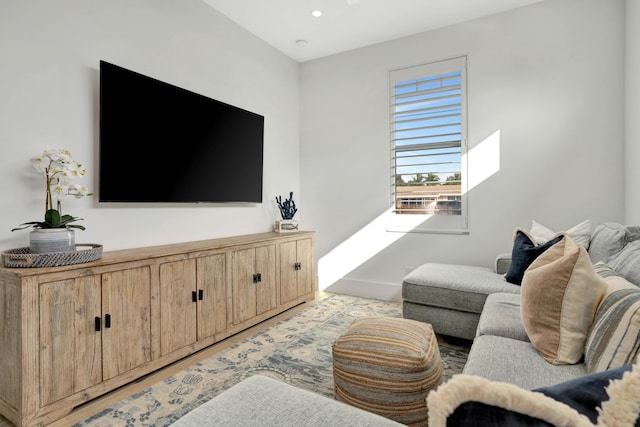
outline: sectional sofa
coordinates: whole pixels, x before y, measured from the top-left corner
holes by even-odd
[[[599,313],[598,308],[606,301],[611,305],[616,298],[629,294],[623,304],[631,305],[627,318],[633,325],[625,345],[636,345],[640,312],[633,312],[635,303],[640,303],[640,227],[609,223],[597,225],[592,231],[589,223],[585,222],[564,233],[574,246],[559,245],[555,234],[539,233],[540,225],[534,222],[530,230],[517,229],[514,233],[514,246],[510,256],[501,255],[495,267],[506,272],[477,267],[427,263],[406,276],[403,282],[403,307],[405,317],[430,322],[437,333],[474,339],[464,373],[513,384],[529,389],[551,385],[590,373],[596,368],[596,354],[590,354],[594,366],[589,369],[584,357],[593,318],[602,315],[600,332],[607,338],[616,339],[614,320],[606,318],[604,307]],[[577,334],[578,352],[570,362],[551,362],[540,355],[539,347],[532,344],[523,319],[521,290],[532,289],[527,295],[532,305],[539,305],[558,311],[564,303],[565,312],[580,318],[582,331],[567,331],[564,335]],[[573,292],[582,294],[587,302],[575,298],[568,286],[565,293],[542,298],[566,278],[558,276],[575,274]],[[606,345],[594,332],[591,338],[592,350],[599,346],[604,352]],[[528,314],[539,318],[545,316],[545,311],[530,308]],[[537,261],[543,273],[537,278],[529,269],[536,266]],[[514,261],[508,266],[503,262],[510,257]],[[571,260],[564,252],[572,252],[575,259]],[[557,345],[569,346],[560,340]],[[547,291],[540,283],[548,284]],[[550,253],[550,248],[555,248],[555,254]],[[567,322],[566,317],[556,322]],[[540,322],[535,317],[531,323]]]

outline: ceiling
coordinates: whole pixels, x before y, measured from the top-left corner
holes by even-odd
[[[298,62],[302,62],[418,33],[535,3],[543,0],[203,0],[236,23]],[[322,16],[317,18],[312,16],[313,10],[321,10]]]

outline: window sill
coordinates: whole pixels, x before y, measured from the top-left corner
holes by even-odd
[[[389,226],[386,230],[387,232],[410,233],[436,234],[441,234],[464,235],[469,235],[470,233],[468,229],[448,229],[440,228],[436,229],[432,228],[423,228],[407,227],[393,226]]]

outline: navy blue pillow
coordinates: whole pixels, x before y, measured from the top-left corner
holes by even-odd
[[[526,233],[518,229],[515,236],[512,252],[511,263],[505,277],[508,282],[518,285],[520,285],[526,269],[530,266],[533,261],[550,247],[562,240],[565,235],[560,235],[553,239],[541,245],[536,245]]]
[[[602,402],[609,399],[605,389],[611,380],[622,378],[624,372],[631,370],[631,365],[626,365],[621,367],[591,374],[583,376],[552,386],[540,388],[534,390],[542,393],[573,408],[578,412],[586,416],[595,424],[597,421],[598,413],[596,408],[600,406]]]
[[[579,377],[556,385],[532,390],[540,392],[553,399],[574,408],[577,412],[586,416],[595,424],[597,420],[598,413],[596,408],[601,406],[602,402],[608,400],[606,389],[612,379],[620,379],[625,372],[631,370],[631,364],[622,367]],[[551,424],[528,415],[478,402],[470,401],[459,405],[447,419],[447,427],[499,426],[528,427],[555,427]],[[640,418],[636,422],[635,427],[640,427]]]
[[[513,427],[556,427],[551,424],[536,418],[523,414],[493,406],[478,402],[470,401],[464,403],[457,407],[454,411],[447,419],[446,427],[500,427],[504,426]]]

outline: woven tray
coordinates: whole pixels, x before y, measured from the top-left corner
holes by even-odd
[[[49,267],[61,266],[85,263],[97,260],[102,257],[102,245],[96,244],[76,244],[74,252],[31,253],[29,247],[13,249],[2,252],[2,258],[4,266],[8,268],[26,268]]]

